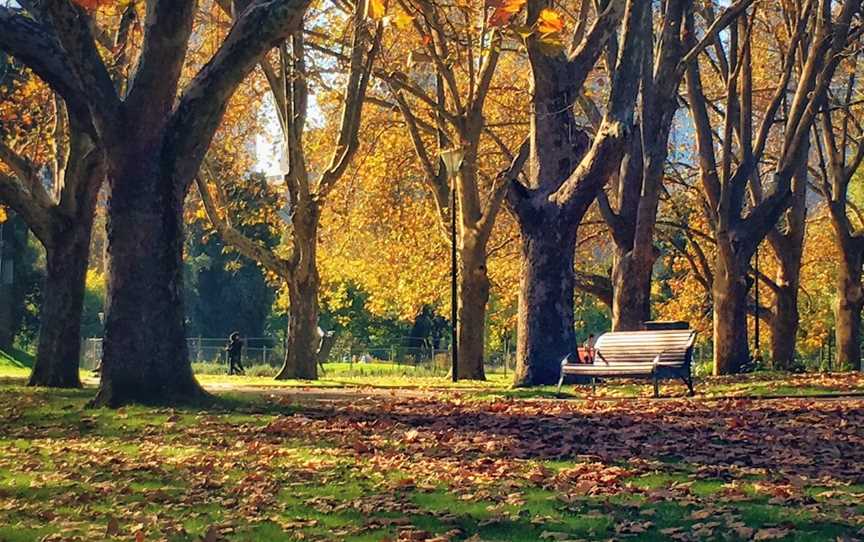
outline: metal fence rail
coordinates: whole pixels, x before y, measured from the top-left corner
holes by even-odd
[[[450,368],[450,348],[434,348],[430,346],[407,346],[396,344],[387,346],[337,342],[329,354],[327,362],[355,364],[360,368],[373,363],[384,363],[422,368],[428,373],[446,375]],[[241,360],[245,367],[264,365],[277,368],[282,365],[285,355],[284,346],[279,339],[271,337],[244,338],[244,347]],[[226,338],[187,338],[189,356],[192,363],[219,364],[227,367]],[[829,338],[817,352],[809,356],[799,354],[798,361],[805,372],[829,372],[841,369],[837,366],[833,335]],[[509,351],[497,351],[487,354],[485,369],[488,373],[511,373],[514,369],[514,354]],[[91,370],[97,366],[102,355],[102,338],[92,338],[84,340],[80,368]],[[696,366],[703,366],[707,372],[712,362],[712,349],[710,343],[697,345],[694,360]]]
[[[326,362],[331,363],[344,363],[356,365],[358,369],[380,363],[423,369],[426,373],[446,375],[450,369],[450,348],[434,348],[430,346],[404,346],[400,344],[387,346],[337,343],[331,351]],[[284,347],[278,339],[266,337],[252,338],[245,338],[241,361],[245,367],[265,365],[276,368],[281,367],[285,356]],[[186,338],[190,362],[204,364],[219,364],[227,367],[226,338]],[[84,341],[80,366],[84,369],[92,370],[97,366],[102,354],[102,338],[89,338]],[[513,356],[507,352],[494,352],[487,357],[485,369],[491,373],[509,373],[513,371]]]

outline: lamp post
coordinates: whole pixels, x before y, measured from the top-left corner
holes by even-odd
[[[451,218],[451,320],[452,346],[452,365],[451,370],[453,383],[458,381],[458,345],[457,328],[458,308],[457,279],[456,200],[457,196],[456,185],[456,177],[464,158],[464,152],[461,148],[455,147],[441,152],[441,159],[447,171],[451,186],[450,210]]]
[[[754,294],[755,310],[755,318],[754,347],[755,353],[754,362],[761,362],[761,348],[760,325],[760,315],[759,276],[760,272],[759,257],[759,248],[757,244],[755,255],[755,263],[754,282],[755,290]]]

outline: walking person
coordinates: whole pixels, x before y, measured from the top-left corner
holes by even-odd
[[[242,365],[241,358],[243,346],[243,342],[240,336],[239,332],[235,332],[230,335],[228,344],[225,349],[228,356],[229,365],[228,374],[231,375],[236,374],[241,375],[246,373]]]

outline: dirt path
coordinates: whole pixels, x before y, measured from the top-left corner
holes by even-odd
[[[218,395],[225,393],[274,397],[282,401],[302,403],[334,403],[355,402],[367,399],[427,399],[437,397],[451,397],[468,396],[483,392],[492,394],[499,390],[484,388],[447,388],[435,387],[391,388],[367,386],[323,387],[301,387],[246,385],[230,383],[204,383],[205,389]],[[803,396],[785,395],[766,395],[755,397],[736,395],[697,395],[691,399],[681,396],[671,396],[656,398],[646,395],[638,397],[621,397],[581,395],[576,396],[566,395],[557,400],[563,402],[580,402],[585,401],[622,403],[645,401],[672,401],[686,399],[696,402],[710,402],[730,400],[773,401],[794,400],[833,401],[864,400],[864,392],[851,391],[843,394],[824,394]],[[502,395],[501,400],[532,402],[556,400],[550,397],[509,398]],[[88,377],[82,379],[85,387],[98,387],[98,378]]]

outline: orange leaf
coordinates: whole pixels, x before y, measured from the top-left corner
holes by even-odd
[[[556,33],[562,31],[564,27],[564,22],[560,15],[556,12],[545,7],[540,13],[537,23],[537,30],[542,34],[547,34]]]
[[[489,19],[489,25],[492,27],[498,27],[507,25],[512,19],[522,8],[525,4],[527,0],[487,0],[487,7],[492,7],[494,10]]]
[[[88,10],[95,10],[104,5],[107,5],[115,0],[72,0],[76,3],[82,7]]]

